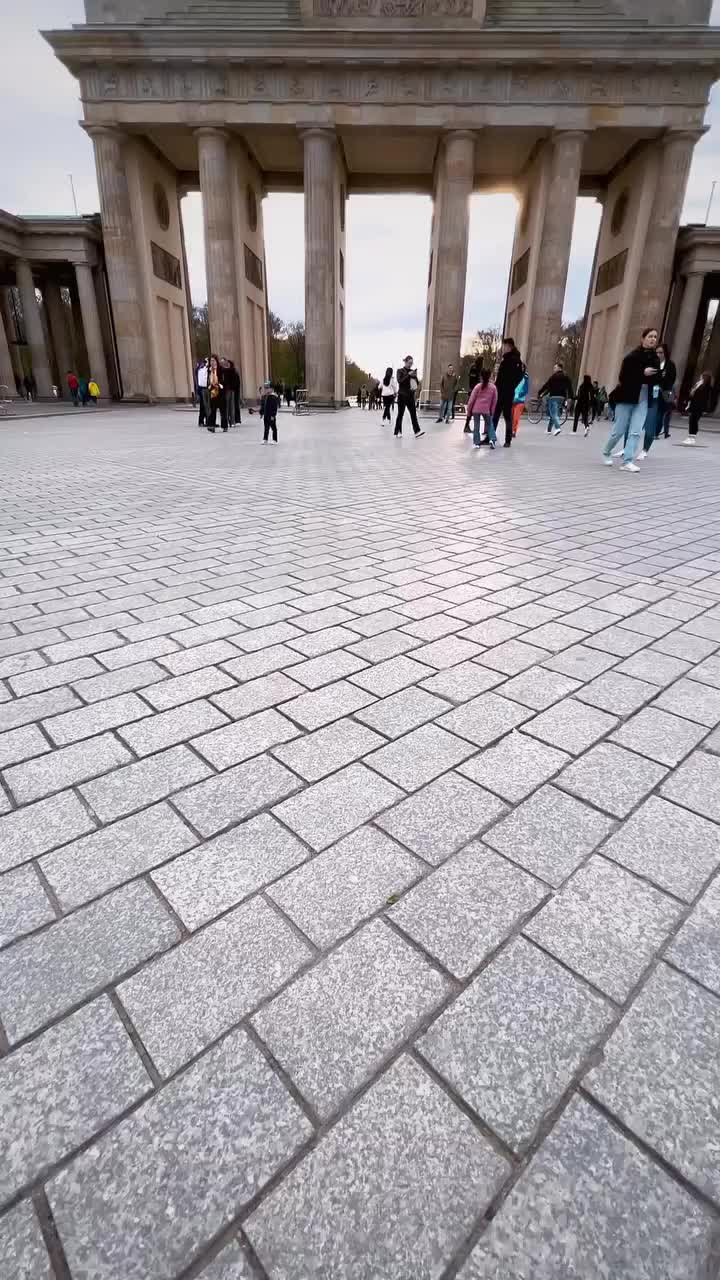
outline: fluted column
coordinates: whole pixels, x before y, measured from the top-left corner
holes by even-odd
[[[585,134],[578,131],[555,132],[549,143],[547,196],[539,249],[537,270],[533,294],[527,353],[523,353],[535,386],[539,386],[552,371],[560,335],[576,203],[579,189]]]
[[[26,340],[30,349],[33,373],[39,397],[52,398],[52,381],[49,358],[46,346],[42,320],[36,296],[32,268],[26,260],[18,259],[15,264],[17,284],[20,292]]]
[[[625,344],[630,348],[639,342],[642,329],[653,326],[662,331],[665,309],[671,283],[675,248],[690,167],[695,144],[701,134],[696,132],[672,131],[664,135],[658,144],[661,149],[656,191],[634,295],[634,300]]]
[[[89,366],[89,376],[99,383],[102,397],[109,397],[110,393],[99,312],[92,268],[86,263],[76,263],[75,271]]]
[[[211,350],[240,364],[241,348],[236,276],[232,208],[230,196],[231,184],[227,134],[219,128],[204,127],[196,130],[198,145],[200,182],[203,205],[209,325]]]
[[[704,368],[711,371],[715,380],[717,379],[718,370],[720,369],[720,301],[715,315],[706,353],[704,359]]]
[[[317,404],[332,405],[336,403],[336,349],[340,339],[336,287],[336,258],[339,242],[339,210],[336,206],[335,193],[337,162],[337,143],[334,131],[328,128],[313,127],[303,130],[304,156],[305,234],[305,357],[308,400]]]
[[[15,399],[17,394],[13,367],[9,345],[1,311],[0,314],[0,386],[6,387],[8,396]],[[2,398],[6,398],[5,391]]]
[[[677,384],[679,389],[685,378],[690,350],[701,304],[705,278],[704,273],[688,273],[686,279],[671,348],[672,357],[677,369],[678,379]]]
[[[60,285],[55,281],[50,280],[43,285],[43,297],[46,308],[49,326],[58,372],[58,390],[62,397],[68,397],[67,375],[73,368],[72,342],[69,327],[69,308],[63,303]]]
[[[435,196],[435,219],[432,279],[429,288],[432,300],[430,321],[432,329],[428,346],[429,368],[424,370],[423,379],[425,390],[438,388],[443,374],[450,363],[458,367],[460,359],[466,288],[469,234],[469,203],[473,188],[474,174],[475,135],[468,131],[453,131],[445,136],[441,144]]]
[[[151,391],[148,351],[140,276],[130,197],[123,153],[124,135],[118,129],[93,126],[87,130],[93,140],[100,198],[106,264],[124,399],[148,399]]]

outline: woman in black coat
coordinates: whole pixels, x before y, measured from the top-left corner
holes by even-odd
[[[637,456],[640,460],[648,453],[654,442],[664,431],[665,439],[670,437],[670,422],[677,372],[676,366],[670,357],[670,351],[666,345],[660,343],[656,349],[659,362],[659,379],[654,389],[655,399],[646,419],[642,452]]]
[[[586,374],[578,389],[575,406],[573,433],[577,432],[579,419],[582,417],[585,437],[589,434],[589,414],[592,407],[595,393],[591,376]]]
[[[689,434],[683,444],[695,446],[701,417],[712,407],[713,393],[712,373],[706,370],[699,381],[693,387],[688,404],[689,416]]]

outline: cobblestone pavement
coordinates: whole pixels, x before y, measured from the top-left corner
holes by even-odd
[[[0,1269],[4,1280],[312,1280],[450,1280],[704,1280],[719,1273],[720,1148],[720,440],[688,450],[661,441],[636,476],[601,467],[597,437],[551,439],[528,425],[513,451],[473,452],[458,424],[394,442],[374,414],[280,421],[280,447],[261,447],[257,419],[226,436],[198,431],[187,412],[135,409],[95,418],[8,424],[1,431],[0,682]]]

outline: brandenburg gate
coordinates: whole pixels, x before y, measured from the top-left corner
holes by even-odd
[[[604,206],[587,312],[585,370],[610,386],[623,352],[646,324],[663,327],[686,181],[712,83],[720,71],[720,32],[709,27],[710,0],[85,0],[86,24],[46,34],[57,55],[79,80],[84,122],[95,148],[109,286],[125,398],[157,398],[164,361],[177,358],[173,344],[187,346],[187,285],[178,197],[190,190],[202,191],[211,346],[239,363],[245,396],[251,396],[267,370],[267,295],[261,200],[268,191],[305,191],[306,373],[309,398],[319,405],[336,406],[345,398],[346,201],[353,192],[418,192],[432,194],[434,211],[428,262],[407,261],[398,242],[395,292],[411,272],[428,277],[424,385],[437,387],[444,365],[459,358],[466,284],[470,194],[512,190],[520,201],[504,319],[537,380],[548,375],[559,337],[576,198],[593,194]]]

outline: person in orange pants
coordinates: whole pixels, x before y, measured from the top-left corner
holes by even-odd
[[[512,408],[512,432],[513,438],[517,436],[521,419],[525,410],[525,404],[529,390],[529,378],[526,365],[523,363],[522,368],[523,370],[522,377],[515,390]]]

